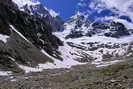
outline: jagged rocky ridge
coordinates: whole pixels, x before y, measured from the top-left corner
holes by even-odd
[[[59,59],[62,59],[59,57],[59,53],[57,50],[59,45],[63,45],[63,44],[56,36],[52,35],[52,27],[43,20],[39,18],[24,12],[19,10],[15,4],[10,1],[12,0],[6,1],[8,2],[7,4],[5,0],[2,0],[0,3],[0,38],[1,36],[0,45],[0,68],[1,70],[19,72],[23,70],[20,67],[19,69],[19,65],[33,66],[37,66],[37,64],[42,63],[48,62],[53,62],[53,60],[40,51],[43,50],[45,50],[48,54],[55,57]]]
[[[129,29],[126,28],[125,25],[119,22],[116,22],[112,20],[113,21],[107,22],[98,22],[96,21],[92,22],[88,20],[89,18],[83,14],[80,13],[79,15],[79,13],[74,16],[69,19],[71,20],[69,20],[64,24],[65,28],[66,29],[70,32],[67,34],[66,35],[65,39],[66,37],[66,39],[71,38],[76,38],[84,36],[87,36],[92,37],[94,35],[104,36],[108,37],[119,38],[123,36],[127,36],[131,35]]]
[[[62,26],[64,22],[59,16],[53,15],[50,14],[50,10],[45,7],[40,3],[39,4],[31,5],[25,4],[24,6],[20,7],[20,11],[21,10],[27,13],[35,16],[45,21],[46,23],[47,24],[51,26],[53,32],[57,31],[61,31],[63,29]]]

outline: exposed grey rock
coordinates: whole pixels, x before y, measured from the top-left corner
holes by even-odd
[[[9,36],[6,43],[5,43],[0,40],[0,65],[2,65],[0,68],[0,69],[8,71],[13,71],[17,72],[21,71],[21,70],[18,65],[20,64],[22,65],[35,67],[36,66],[40,63],[44,63],[50,61],[48,62],[53,62],[53,60],[41,52],[42,49],[52,56],[55,55],[59,55],[59,53],[57,50],[59,45],[63,45],[63,44],[56,36],[52,35],[52,29],[50,25],[45,22],[45,20],[41,20],[40,18],[33,16],[32,16],[27,13],[21,11],[16,7],[11,7],[13,3],[10,3],[11,5],[0,3],[0,34]],[[62,59],[58,57],[60,56],[55,56],[59,59]],[[18,70],[15,69],[18,68]]]

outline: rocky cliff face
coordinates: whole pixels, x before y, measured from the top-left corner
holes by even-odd
[[[13,3],[5,3],[1,2],[0,5],[0,69],[3,70],[9,71],[13,71],[17,72],[22,70],[21,69],[19,66],[20,65],[32,66],[37,66],[37,64],[42,63],[48,62],[53,62],[53,60],[43,53],[42,52],[41,50],[45,50],[46,52],[46,53],[50,54],[50,55],[60,59],[59,56],[55,56],[60,54],[58,52],[57,50],[59,45],[63,45],[63,44],[58,38],[53,35],[52,34],[52,27],[43,20],[35,16],[33,16],[22,11],[15,7],[11,7],[13,6]]]
[[[55,15],[49,12],[52,10],[45,8],[47,7],[45,7],[40,3],[36,4],[33,5],[31,3],[30,5],[26,4],[20,7],[20,11],[21,10],[31,15],[35,15],[34,16],[39,18],[45,21],[46,23],[47,24],[51,26],[49,27],[51,27],[53,32],[62,30],[62,26],[64,22],[58,15]]]

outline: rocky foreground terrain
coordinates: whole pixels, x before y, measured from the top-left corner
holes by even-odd
[[[72,68],[68,69],[63,69],[45,70],[41,72],[24,74],[16,74],[12,76],[6,77],[0,77],[1,78],[0,83],[0,89],[132,89],[133,87],[133,74],[132,76],[133,70],[133,59],[132,57],[126,58],[122,57],[124,58],[121,58],[123,61],[119,63],[112,65],[111,65],[104,67],[97,67],[94,65],[89,64],[77,66],[73,66]]]

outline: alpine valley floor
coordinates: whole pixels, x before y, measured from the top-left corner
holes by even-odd
[[[7,77],[0,77],[0,89],[132,89],[133,87],[133,65],[133,57],[123,57],[120,59],[124,60],[122,62],[104,67],[96,67],[95,65],[89,64],[82,65],[76,66],[71,67],[73,68],[67,69],[48,69],[41,72],[32,73],[22,74],[15,74],[11,76]]]

